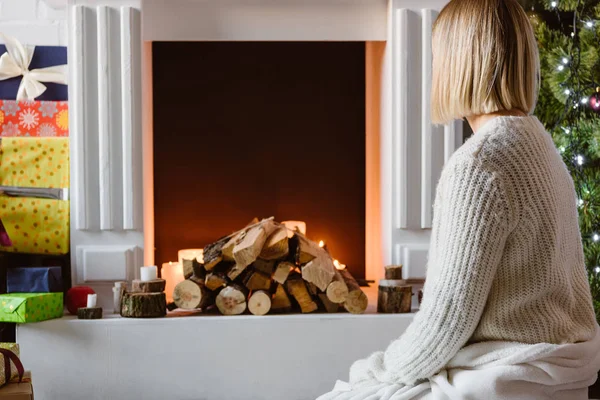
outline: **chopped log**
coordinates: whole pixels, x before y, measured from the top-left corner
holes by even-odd
[[[166,281],[163,279],[157,279],[149,281],[132,280],[132,292],[153,293],[160,293],[165,291]]]
[[[162,317],[166,315],[166,297],[165,293],[124,293],[122,301],[121,316],[125,317],[142,318],[151,318]]]
[[[288,278],[285,284],[288,292],[294,297],[301,309],[302,313],[309,313],[314,311],[318,309],[318,305],[314,302],[308,290],[304,281],[301,277],[297,275],[293,275]]]
[[[286,313],[291,311],[292,304],[282,284],[277,284],[277,287],[273,296],[271,306],[271,311],[275,313]]]
[[[270,276],[273,272],[273,270],[275,266],[275,260],[267,260],[260,258],[257,259],[257,260],[252,263],[252,267],[256,270],[261,272]]]
[[[343,303],[346,299],[348,295],[348,288],[340,272],[336,268],[335,273],[331,283],[327,286],[326,293],[327,297],[331,302],[336,303]]]
[[[319,291],[316,285],[312,283],[308,282],[306,282],[306,285],[308,290],[311,295],[316,296],[319,292]]]
[[[397,280],[380,280],[379,285],[377,311],[380,313],[408,313],[411,311],[412,293],[412,286],[399,284]]]
[[[192,275],[202,280],[203,279],[205,278],[207,272],[205,268],[203,263],[201,263],[195,260],[193,260],[192,267],[193,271]],[[190,278],[185,278],[188,279]]]
[[[336,269],[331,258],[321,249],[318,256],[301,268],[302,272],[302,278],[308,282],[313,283],[322,291],[326,291],[328,286],[332,282]]]
[[[248,301],[248,308],[250,312],[254,315],[266,315],[269,311],[271,307],[271,296],[265,291],[260,290],[252,293]]]
[[[203,282],[195,279],[189,279],[176,284],[173,295],[173,300],[178,308],[190,310],[200,308],[204,309],[213,303],[213,296],[211,292],[207,290]]]
[[[235,246],[240,240],[248,229],[258,224],[260,221],[256,217],[246,225],[243,229],[232,234],[227,237],[229,239],[225,245],[221,249],[223,259],[230,262],[234,261],[233,254],[233,250]]]
[[[339,311],[340,304],[331,301],[325,293],[319,293],[318,297],[326,312],[330,313],[334,313]]]
[[[226,286],[228,281],[224,274],[215,272],[211,272],[206,275],[205,280],[205,285],[207,289],[213,291]]]
[[[101,307],[82,307],[77,310],[78,319],[102,319],[102,311],[103,311]]]
[[[278,283],[280,284],[284,284],[288,277],[292,269],[295,268],[295,265],[289,262],[284,261],[278,264],[275,271],[273,275],[273,280]]]
[[[213,243],[206,246],[203,250],[204,267],[206,271],[210,271],[219,263],[223,260],[222,249],[225,244],[231,240],[228,238],[223,238]]]
[[[184,259],[182,261],[183,274],[185,279],[188,279],[194,274],[199,277],[205,277],[206,271],[204,268],[204,264],[198,262],[196,258],[188,260]]]
[[[238,315],[243,313],[246,309],[247,304],[246,302],[247,294],[246,296],[247,291],[242,287],[235,284],[231,284],[220,291],[216,299],[216,306],[223,315]]]
[[[402,270],[403,266],[401,265],[387,265],[389,266],[385,266],[385,279],[388,280],[399,280],[403,279],[402,276]]]
[[[271,286],[271,277],[258,271],[254,271],[247,275],[244,280],[244,284],[246,288],[252,291],[259,290],[269,290]]]
[[[298,264],[303,264],[307,263],[320,256],[323,256],[323,254],[327,254],[323,249],[318,246],[318,244],[308,239],[304,236],[298,233],[295,234],[298,240],[298,246],[296,252],[296,260]]]
[[[289,252],[287,229],[285,226],[280,226],[275,228],[274,232],[270,234],[265,243],[260,253],[260,257],[266,260],[275,260],[283,258],[287,256]]]
[[[233,269],[228,273],[228,277],[232,280],[238,277],[241,272],[249,265],[255,261],[259,255],[267,238],[275,228],[274,223],[270,220],[265,220],[247,231],[233,249],[233,257],[236,263]]]
[[[361,289],[356,281],[346,269],[337,271],[342,275],[342,277],[348,288],[348,295],[345,302],[343,304],[345,309],[349,312],[355,314],[361,314],[365,312],[367,308],[368,304],[368,299],[365,293]]]

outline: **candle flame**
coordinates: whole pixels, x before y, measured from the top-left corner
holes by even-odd
[[[336,258],[333,262],[336,269],[341,270],[345,269],[346,267],[346,265],[345,264],[341,264]]]
[[[322,240],[320,240],[319,243],[319,247],[323,248],[325,246],[325,242]]]

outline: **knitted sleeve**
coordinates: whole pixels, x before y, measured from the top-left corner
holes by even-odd
[[[350,370],[350,382],[354,388],[380,382],[413,385],[438,373],[468,340],[476,328],[484,309],[509,231],[510,207],[499,180],[494,173],[487,171],[476,158],[470,157],[454,164],[442,174],[437,190],[430,250],[422,303],[412,322],[400,338],[391,343],[385,352],[378,352],[366,359],[355,363]]]

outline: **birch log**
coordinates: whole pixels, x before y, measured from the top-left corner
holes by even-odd
[[[260,290],[252,293],[248,301],[248,308],[250,312],[254,315],[266,315],[271,308],[271,297],[266,291]]]
[[[365,312],[367,308],[368,304],[368,299],[365,293],[361,289],[356,281],[346,269],[342,270],[338,270],[344,280],[348,288],[348,295],[345,302],[343,304],[344,308],[349,312],[355,314],[361,314]]]

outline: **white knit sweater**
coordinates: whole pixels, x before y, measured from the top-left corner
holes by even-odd
[[[376,381],[412,385],[437,373],[467,343],[494,340],[559,344],[590,340],[595,333],[596,323],[585,267],[577,211],[577,199],[572,179],[550,136],[535,116],[523,117],[498,117],[488,122],[454,154],[443,171],[438,186],[434,208],[434,219],[426,280],[421,308],[406,331],[383,352],[378,352],[352,365],[349,382],[355,387],[370,385]]]

